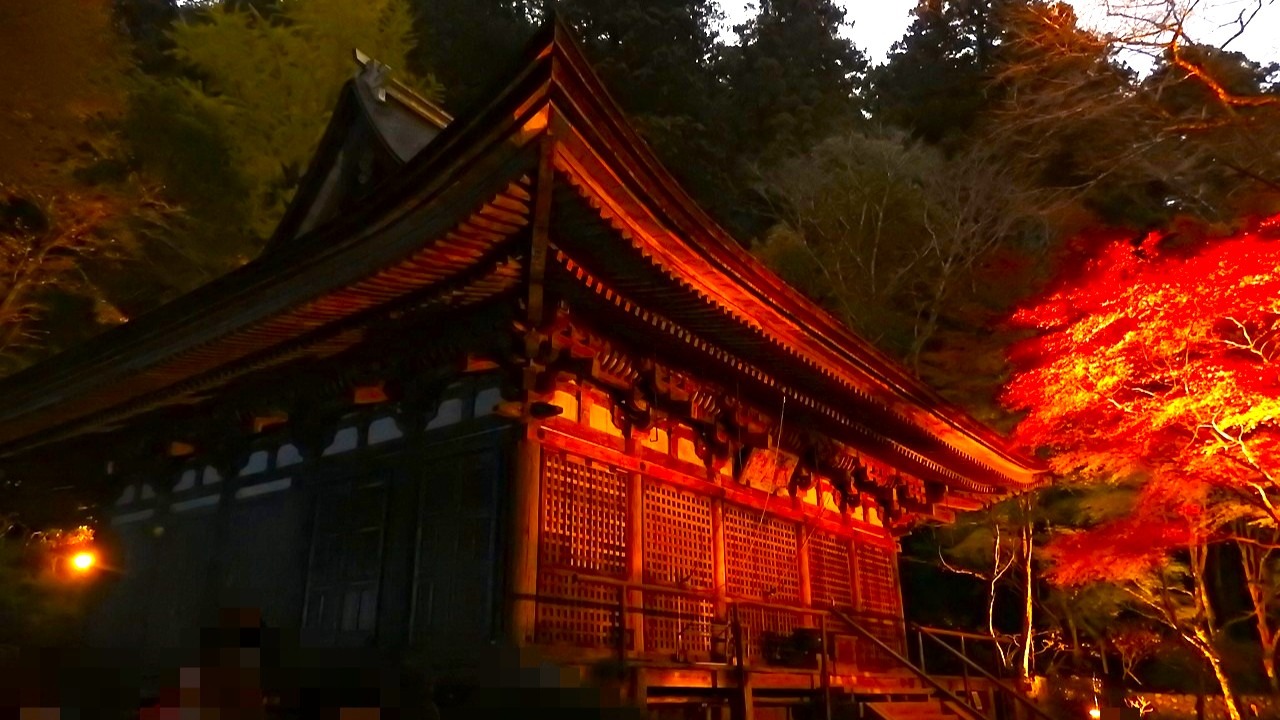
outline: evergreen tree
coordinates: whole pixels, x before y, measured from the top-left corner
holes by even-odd
[[[714,212],[721,210],[724,199],[739,194],[731,188],[723,125],[723,91],[716,74],[722,50],[715,26],[721,15],[714,0],[655,0],[641,4],[628,0],[559,0],[555,6],[576,29],[596,70],[646,140],[687,189]]]
[[[1000,38],[1000,13],[1011,0],[922,0],[913,11],[914,19],[903,38],[894,45],[887,62],[873,70],[870,78],[872,115],[881,122],[899,127],[930,143],[937,143],[971,128],[986,103],[987,87]]]
[[[445,89],[442,95],[443,103],[456,114],[464,111],[468,106],[487,99],[483,96],[493,83],[503,80],[503,74],[508,72],[537,26],[530,0],[410,0],[415,15],[414,28],[419,42],[409,58],[411,70],[420,75],[431,73]]]
[[[180,14],[176,0],[113,0],[112,13],[116,24],[132,42],[132,50],[139,69],[149,73],[167,72],[173,69],[174,63],[168,52],[172,46],[168,34]]]
[[[762,0],[757,16],[736,29],[742,41],[726,63],[730,89],[730,106],[737,129],[738,150],[750,157],[775,159],[800,153],[860,118],[861,101],[857,93],[868,67],[864,54],[839,33],[847,26],[845,12],[830,0]]]

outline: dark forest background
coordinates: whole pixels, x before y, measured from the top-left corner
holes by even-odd
[[[241,0],[180,4],[168,0],[53,0],[0,8],[0,39],[12,57],[0,74],[8,101],[0,119],[0,372],[11,372],[142,313],[251,259],[262,248],[302,175],[342,82],[354,72],[353,46],[392,66],[397,77],[458,115],[501,82],[550,7],[571,22],[610,90],[660,157],[713,216],[790,280],[948,395],[989,421],[1000,421],[990,399],[1004,372],[997,319],[1051,269],[1063,240],[1097,226],[1136,234],[1187,222],[1227,226],[1272,208],[1277,192],[1277,67],[1180,35],[1159,13],[1130,37],[1099,36],[1079,25],[1070,5],[1032,0],[925,0],[885,62],[875,66],[840,31],[856,20],[830,0],[764,0],[750,20],[723,34],[721,12],[712,0],[372,0],[368,2]]]

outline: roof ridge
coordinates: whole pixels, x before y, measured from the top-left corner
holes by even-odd
[[[385,101],[388,96],[395,100],[424,119],[442,129],[453,121],[453,116],[437,103],[425,97],[417,91],[391,74],[394,68],[365,53],[358,48],[353,48],[353,59],[362,69],[355,74],[355,80],[367,82],[379,100]]]

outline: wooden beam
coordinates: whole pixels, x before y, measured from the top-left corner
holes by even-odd
[[[542,446],[529,431],[516,440],[514,452],[514,469],[511,488],[512,494],[507,570],[509,588],[508,611],[508,640],[517,647],[533,644],[536,618],[536,603],[540,523]]]
[[[982,501],[953,491],[947,495],[943,501],[939,503],[941,507],[963,512],[983,509],[987,505]]]
[[[801,603],[807,607],[812,607],[812,593],[809,554],[807,550],[807,542],[810,538],[811,532],[805,522],[796,525],[800,594]]]
[[[533,327],[538,327],[544,319],[545,274],[547,262],[554,183],[554,169],[552,159],[554,148],[554,140],[549,129],[539,148],[539,160],[534,197],[533,220],[527,274],[527,316]]]
[[[639,472],[629,472],[627,485],[628,493],[628,576],[631,583],[640,584],[644,583],[643,564],[643,478]],[[626,588],[621,591],[625,593],[624,604],[628,611],[623,620],[624,635],[627,628],[631,629],[633,644],[632,649],[633,653],[644,652],[644,619],[643,608],[644,602],[643,591],[635,588]],[[633,446],[634,440],[629,432],[628,444]]]
[[[710,502],[713,552],[712,556],[713,587],[716,599],[716,614],[720,617],[726,617],[727,603],[727,566],[725,548],[725,534],[723,508],[723,501],[713,498]]]

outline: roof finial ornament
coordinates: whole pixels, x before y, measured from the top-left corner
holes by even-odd
[[[384,84],[391,67],[382,63],[364,53],[358,48],[353,48],[353,58],[362,69],[357,73],[357,78],[365,83],[379,102],[386,102],[386,92]]]

